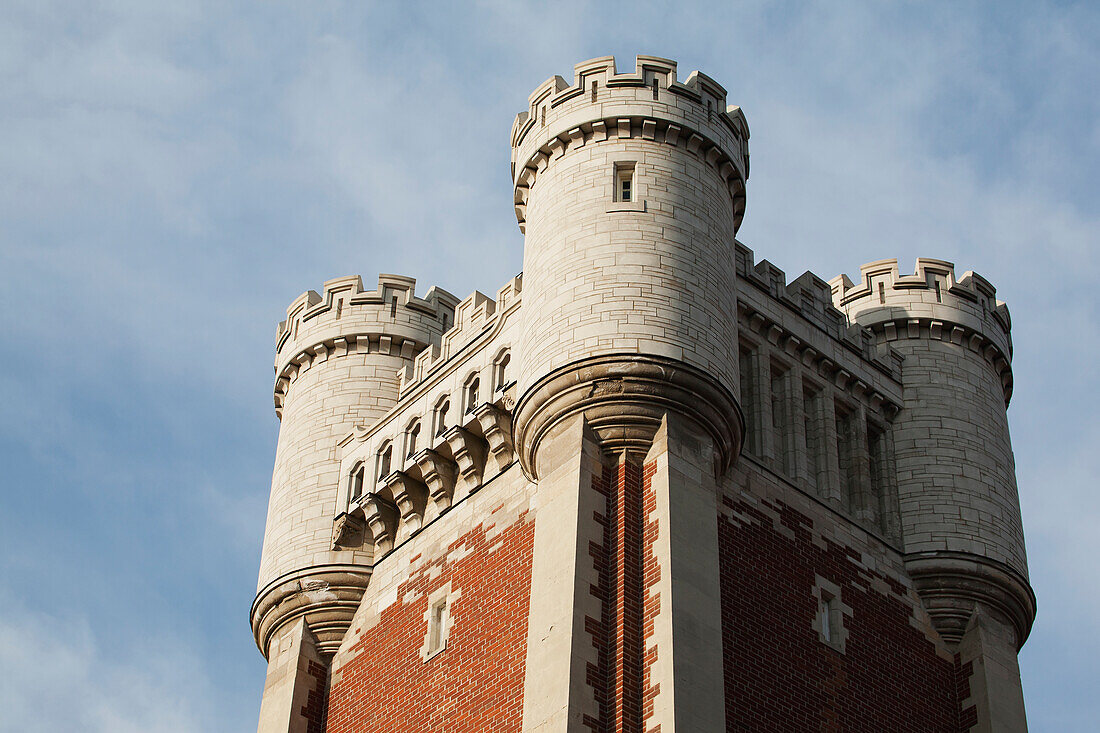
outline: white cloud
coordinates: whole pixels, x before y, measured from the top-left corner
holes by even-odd
[[[52,613],[29,613],[9,601],[4,603],[5,615],[0,620],[0,709],[5,713],[0,719],[0,730],[15,733],[85,731],[89,733],[190,733],[220,729],[231,730],[234,726],[209,725],[213,720],[209,706],[217,703],[202,663],[167,635],[127,650],[103,648],[85,617],[73,608]],[[120,624],[132,623],[126,619],[117,619]]]

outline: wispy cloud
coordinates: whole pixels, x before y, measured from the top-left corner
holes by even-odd
[[[0,703],[5,711],[0,726],[3,731],[49,731],[78,730],[90,733],[190,733],[201,730],[230,730],[234,728],[210,718],[203,701],[216,697],[207,674],[209,667],[167,634],[138,641],[130,649],[104,646],[79,608],[65,607],[57,612],[30,611],[14,607],[7,598],[4,617],[0,619],[0,665],[5,671],[0,689]]]

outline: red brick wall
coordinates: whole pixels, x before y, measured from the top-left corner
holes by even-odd
[[[912,610],[905,600],[905,589],[895,579],[862,567],[859,553],[827,539],[812,540],[813,520],[781,502],[754,504],[723,498],[724,503],[739,515],[735,520],[720,515],[719,529],[727,731],[844,731],[848,733],[891,731],[921,733],[967,730],[961,726],[958,692],[966,687],[967,672],[937,654],[933,643],[910,623]],[[841,588],[841,603],[853,609],[843,624],[848,632],[844,654],[823,643],[812,625],[819,606],[813,593],[817,574]],[[886,582],[889,594],[873,588],[871,581]],[[820,521],[844,522],[839,517]]]
[[[310,659],[308,666],[308,674],[315,679],[313,689],[308,691],[306,704],[301,708],[301,713],[307,722],[307,733],[325,733],[325,721],[327,698],[327,685],[328,671],[326,666]]]
[[[519,731],[521,727],[534,523],[524,516],[494,537],[488,539],[481,524],[450,545],[446,558],[425,558],[398,590],[398,602],[382,612],[379,623],[364,631],[352,651],[354,655],[341,670],[330,691],[327,733],[361,733],[384,730],[388,733]],[[453,620],[445,650],[425,663],[420,656],[427,631],[425,619],[429,595],[447,583],[460,593],[448,610]],[[411,592],[416,600],[402,602]]]
[[[606,513],[594,515],[603,530],[602,543],[590,545],[589,554],[598,573],[599,583],[590,592],[601,601],[601,619],[586,618],[586,629],[592,635],[597,651],[598,664],[588,668],[587,681],[594,689],[599,711],[597,719],[586,715],[585,726],[595,733],[641,733],[645,722],[652,715],[654,698],[659,687],[649,681],[653,654],[646,655],[645,643],[653,635],[653,621],[659,609],[659,597],[649,595],[651,588],[660,579],[660,569],[652,549],[657,537],[657,522],[649,519],[655,510],[655,498],[651,485],[656,463],[642,467],[624,462],[593,479],[593,490],[606,496]]]

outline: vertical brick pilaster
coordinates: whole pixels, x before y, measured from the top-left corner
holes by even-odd
[[[593,477],[593,490],[607,496],[607,513],[596,518],[604,525],[603,544],[592,546],[590,553],[599,572],[600,582],[591,591],[599,597],[603,610],[599,621],[588,619],[599,663],[589,671],[588,682],[594,687],[599,706],[599,719],[586,718],[586,727],[597,733],[641,733],[649,680],[644,647],[647,631],[652,634],[652,620],[646,614],[655,606],[646,598],[653,574],[659,572],[656,562],[644,556],[644,549],[652,542],[645,539],[656,531],[645,524],[646,508],[647,470],[624,459],[617,466],[605,468],[602,475]]]

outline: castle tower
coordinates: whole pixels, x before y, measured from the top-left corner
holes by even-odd
[[[642,700],[653,695],[656,719],[671,729],[721,729],[721,651],[716,534],[713,519],[716,477],[738,456],[744,424],[738,404],[735,262],[732,244],[744,212],[748,127],[740,108],[726,106],[726,91],[698,71],[680,83],[674,61],[640,55],[632,72],[617,74],[612,56],[577,64],[572,85],[556,75],[538,87],[512,127],[512,153],[516,215],[525,234],[523,330],[515,424],[516,444],[525,473],[539,482],[524,730],[575,731],[583,720],[625,721],[624,731],[641,724]],[[580,692],[591,667],[602,669],[604,694]],[[601,617],[603,643],[593,647],[586,624]],[[645,676],[631,674],[655,647],[661,650]],[[603,554],[594,564],[588,547],[601,546]],[[606,590],[595,599],[588,590],[596,585]]]
[[[1006,411],[1012,390],[1010,316],[990,282],[970,271],[957,280],[952,263],[918,258],[915,275],[900,276],[896,260],[884,260],[862,265],[858,286],[843,275],[831,281],[834,302],[853,322],[871,329],[878,340],[903,355],[904,406],[892,426],[906,567],[940,635],[979,670],[978,713],[996,730],[1026,730],[1016,654],[1029,632],[1035,615],[1035,598],[1028,581],[1023,532]]]
[[[1006,414],[1012,382],[1009,312],[986,280],[936,260],[918,260],[916,276],[900,276],[894,260],[867,264],[858,283],[805,273],[794,280],[734,239],[745,210],[749,127],[718,84],[696,71],[681,82],[669,60],[640,55],[632,71],[619,73],[611,56],[578,64],[571,84],[556,75],[538,87],[512,127],[513,204],[525,241],[524,270],[490,298],[477,291],[461,302],[436,289],[417,299],[410,279],[383,275],[375,292],[364,292],[358,277],[336,280],[295,300],[278,332],[275,403],[282,422],[252,628],[269,665],[259,733],[581,732],[851,730],[1025,732],[1017,654],[1034,618]]]
[[[422,300],[414,295],[414,279],[381,274],[376,291],[364,291],[360,276],[345,277],[326,282],[322,294],[310,290],[293,301],[277,330],[274,401],[281,421],[256,598],[251,610],[251,622],[257,644],[269,662],[259,730],[305,730],[304,709],[318,710],[323,698],[327,661],[339,646],[368,581],[372,559],[369,547],[358,550],[333,549],[333,521],[340,479],[337,441],[356,426],[375,422],[397,402],[401,371],[411,367],[415,356],[431,344],[438,345],[442,334],[453,321],[456,297],[433,287]]]

